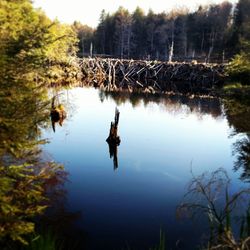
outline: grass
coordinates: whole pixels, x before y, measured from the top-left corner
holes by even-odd
[[[238,82],[234,82],[229,84],[228,84],[223,87],[224,90],[237,89],[239,89],[244,88],[242,84]]]
[[[49,230],[45,232],[44,232],[41,234],[36,236],[32,239],[28,245],[23,247],[23,250],[62,250],[63,248],[63,242],[60,242],[52,232],[53,231]]]
[[[166,246],[165,234],[164,233],[161,229],[160,231],[160,238],[159,245],[153,248],[148,249],[151,250],[163,250],[167,249]]]

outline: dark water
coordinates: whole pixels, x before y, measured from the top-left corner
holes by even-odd
[[[222,167],[227,170],[229,176],[232,180],[232,190],[238,190],[243,184],[239,177],[242,175],[243,169],[234,170],[237,159],[237,154],[233,154],[235,142],[245,137],[244,133],[232,133],[236,130],[227,119],[223,106],[219,100],[213,99],[182,99],[175,97],[169,98],[141,98],[134,96],[128,98],[117,95],[107,95],[95,89],[89,88],[77,88],[70,90],[60,91],[59,99],[65,105],[68,115],[62,126],[56,124],[55,133],[49,128],[43,130],[42,137],[49,139],[50,143],[44,146],[44,157],[62,163],[69,175],[65,187],[67,191],[65,202],[65,207],[67,211],[79,213],[79,217],[75,220],[73,230],[75,238],[83,243],[82,248],[93,249],[148,249],[155,246],[159,243],[160,230],[164,231],[166,238],[166,246],[170,249],[194,249],[202,240],[206,240],[207,226],[205,218],[195,221],[178,219],[176,215],[176,208],[180,203],[187,189],[187,185],[192,176],[191,171],[196,175]],[[110,157],[108,145],[105,141],[109,132],[110,123],[113,119],[116,105],[120,111],[119,132],[121,143],[117,150],[118,168]]]

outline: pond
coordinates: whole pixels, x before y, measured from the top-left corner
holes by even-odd
[[[47,138],[50,142],[42,146],[43,152],[43,157],[63,164],[68,175],[67,180],[64,187],[66,191],[64,202],[64,209],[71,213],[77,213],[77,217],[74,221],[71,231],[76,241],[81,242],[82,249],[148,249],[159,244],[160,232],[164,233],[166,240],[166,246],[170,249],[195,249],[205,239],[208,227],[206,218],[201,218],[197,221],[179,219],[176,215],[176,208],[181,202],[187,190],[187,186],[193,175],[198,175],[207,171],[213,171],[221,167],[225,169],[232,180],[232,191],[238,190],[243,184],[241,177],[243,169],[234,170],[237,159],[237,154],[233,153],[236,142],[247,136],[243,133],[235,133],[235,129],[228,120],[222,102],[214,98],[160,97],[146,97],[119,93],[108,94],[93,88],[76,88],[68,90],[61,90],[58,97],[67,111],[67,117],[61,125],[55,123],[55,132],[51,127],[43,128],[41,138]],[[118,133],[121,139],[120,145],[116,148],[115,156],[110,157],[109,146],[106,141],[109,133],[110,122],[113,121],[116,106],[120,112]]]

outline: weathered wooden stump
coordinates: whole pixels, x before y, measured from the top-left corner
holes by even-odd
[[[108,138],[105,140],[110,144],[119,145],[120,143],[120,138],[117,134],[118,130],[119,117],[120,113],[118,109],[116,107],[115,114],[114,122],[111,122],[110,130]]]
[[[117,133],[118,133],[119,113],[120,114],[119,110],[116,107],[115,114],[114,122],[111,122],[110,130],[108,138],[106,140],[109,146],[110,159],[111,158],[113,158],[114,171],[115,170],[118,168],[118,156],[117,158],[118,146],[119,146],[121,141],[120,138]]]

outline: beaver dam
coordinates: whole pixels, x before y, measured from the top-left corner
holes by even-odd
[[[139,91],[137,92],[154,93],[170,93],[213,94],[214,90],[222,86],[225,78],[224,71],[224,65],[214,64],[181,63],[173,63],[154,61],[142,61],[114,59],[92,58],[88,58],[79,60],[79,65],[81,70],[82,76],[81,75],[83,85],[99,87],[107,91],[111,91],[126,90],[130,92]]]

